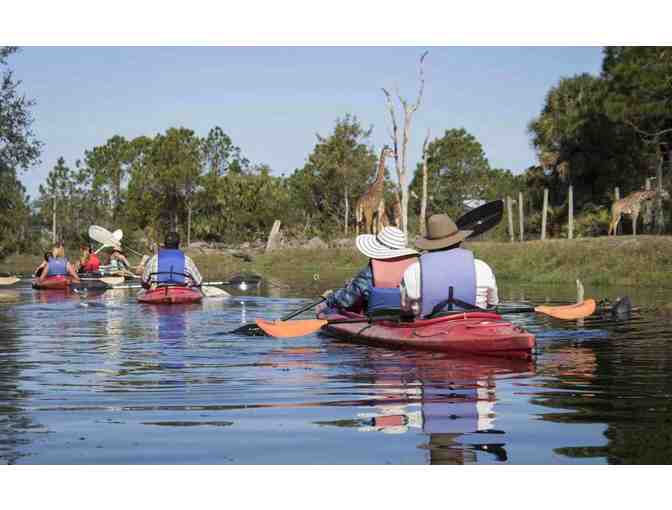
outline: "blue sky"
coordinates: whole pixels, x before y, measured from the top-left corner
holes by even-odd
[[[601,62],[601,47],[49,47],[24,47],[8,61],[27,96],[36,100],[34,131],[45,144],[41,164],[20,177],[33,197],[60,155],[71,165],[88,149],[117,134],[130,138],[140,135],[153,135],[174,126],[185,126],[204,136],[212,126],[220,125],[253,163],[268,163],[276,174],[287,174],[302,166],[314,145],[316,133],[328,135],[337,117],[350,113],[374,128],[371,143],[377,148],[388,142],[388,115],[381,87],[398,87],[402,95],[413,101],[417,92],[417,60],[425,49],[430,50],[425,63],[426,87],[422,106],[414,117],[408,165],[414,168],[428,127],[435,138],[446,129],[463,127],[479,139],[492,166],[519,171],[536,162],[525,126],[540,111],[546,93],[560,78],[584,72],[598,73]]]

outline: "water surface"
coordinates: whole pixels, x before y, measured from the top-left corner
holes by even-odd
[[[644,312],[631,318],[592,317],[582,322],[563,322],[535,315],[511,315],[506,317],[538,335],[538,347],[532,362],[396,351],[337,342],[318,335],[283,340],[222,334],[256,317],[277,318],[306,302],[306,290],[282,291],[291,297],[269,297],[267,291],[241,292],[231,300],[211,299],[200,305],[161,307],[136,304],[133,293],[118,291],[80,296],[36,291],[22,287],[0,289],[0,464],[277,464],[672,463],[671,409],[672,324]],[[571,301],[573,289],[557,287],[523,287],[503,284],[500,293],[507,302]],[[637,304],[665,303],[665,293],[616,289],[587,289],[587,294],[612,297],[628,292]]]

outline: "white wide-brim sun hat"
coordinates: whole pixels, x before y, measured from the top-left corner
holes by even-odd
[[[385,227],[379,234],[375,235],[368,234],[360,235],[356,238],[356,245],[359,251],[366,256],[373,259],[388,259],[414,255],[418,255],[417,251],[407,246],[407,237],[405,233],[396,227]]]

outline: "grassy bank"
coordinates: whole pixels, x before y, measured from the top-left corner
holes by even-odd
[[[600,238],[573,240],[530,241],[521,243],[477,242],[467,245],[480,258],[492,266],[498,279],[543,284],[572,284],[577,277],[588,285],[608,285],[672,287],[672,237],[652,236],[624,236],[615,238]],[[318,289],[341,284],[343,280],[350,277],[365,264],[366,259],[352,248],[314,250],[304,249],[285,249],[266,254],[257,254],[248,262],[230,255],[207,253],[195,250],[189,252],[207,278],[219,278],[239,272],[252,272],[260,274],[276,283],[278,288],[289,287],[313,288]],[[3,262],[0,271],[30,272],[39,262],[38,257],[13,256]]]

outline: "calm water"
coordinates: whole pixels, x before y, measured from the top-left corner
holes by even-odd
[[[0,464],[156,464],[307,464],[616,463],[672,463],[672,324],[644,313],[627,320],[594,317],[579,324],[526,315],[512,315],[507,318],[538,334],[538,347],[533,363],[403,352],[338,343],[318,335],[284,340],[262,337],[239,337],[222,334],[255,317],[277,318],[306,302],[299,298],[264,297],[250,294],[183,307],[154,307],[135,304],[133,293],[120,291],[67,297],[24,287],[0,289]],[[509,302],[571,301],[573,289],[504,287],[499,291]],[[627,290],[637,305],[666,302],[665,294]],[[615,297],[618,289],[587,289],[587,295]]]

